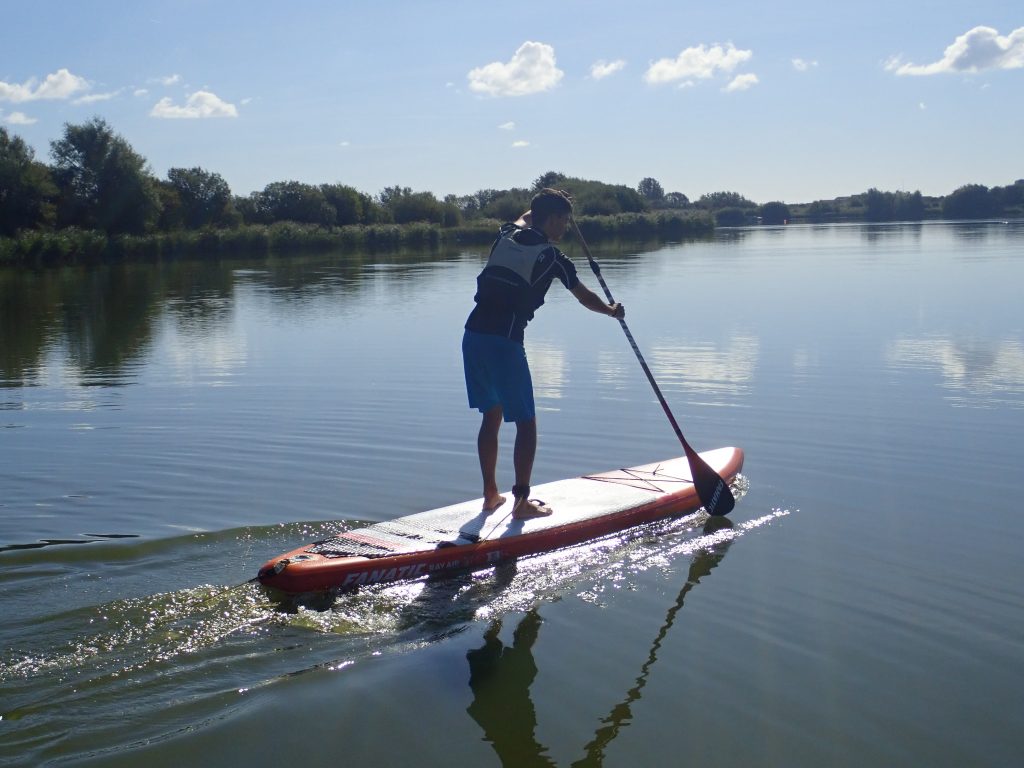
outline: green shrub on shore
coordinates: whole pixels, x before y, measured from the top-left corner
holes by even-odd
[[[486,246],[492,242],[499,226],[498,220],[480,220],[469,224],[448,228],[426,222],[328,227],[286,221],[268,225],[252,224],[229,229],[210,228],[144,235],[109,235],[93,230],[66,229],[54,232],[27,231],[13,238],[0,238],[0,264],[41,266],[55,264],[105,261],[248,257],[334,251],[355,252],[383,252],[404,249],[436,249],[446,246]],[[706,212],[661,211],[653,213],[630,213],[579,218],[579,224],[587,240],[677,240],[707,236],[714,232],[714,219]]]
[[[101,258],[107,253],[110,243],[107,235],[101,232],[90,230],[65,229],[55,232],[28,231],[13,238],[0,238],[0,264],[34,264],[41,265],[96,260]]]
[[[713,216],[709,212],[679,211],[669,210],[652,213],[623,213],[610,216],[590,217],[580,217],[577,221],[584,237],[588,240],[610,239],[644,241],[655,240],[681,240],[705,237],[714,233],[715,223]]]

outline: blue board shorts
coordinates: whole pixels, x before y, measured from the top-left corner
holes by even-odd
[[[536,417],[532,381],[524,346],[517,342],[498,335],[479,333],[467,330],[464,334],[462,345],[464,368],[469,405],[484,414],[498,404],[502,407],[504,421],[511,422],[530,420]]]

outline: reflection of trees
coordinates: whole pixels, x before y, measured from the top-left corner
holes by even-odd
[[[924,224],[917,222],[883,223],[871,223],[859,225],[859,231],[863,239],[873,246],[877,246],[881,243],[907,239],[914,243],[919,242],[923,232]]]
[[[21,272],[0,269],[0,386],[17,385],[33,378],[33,373],[39,366],[44,352],[56,326],[55,313],[59,302],[55,295],[57,289],[51,273]]]
[[[170,317],[184,335],[207,338],[230,322],[238,285],[262,288],[275,304],[293,310],[322,299],[332,301],[360,293],[367,285],[367,257],[361,254],[278,259],[273,257],[255,262],[217,260],[71,266],[44,270],[0,269],[0,382],[4,386],[19,386],[37,379],[48,357],[55,352],[83,383],[116,383],[130,366],[145,355],[164,316]],[[373,257],[373,264],[385,267],[388,280],[412,282],[425,263],[458,259],[460,254],[402,252]]]
[[[110,384],[122,374],[124,367],[140,356],[150,341],[159,300],[164,292],[159,269],[152,265],[107,265],[95,268],[71,267],[40,271],[0,271],[0,304],[3,308],[3,321],[0,326],[0,370],[7,385],[18,385],[33,380],[52,350],[63,353],[69,366],[75,369],[86,383],[101,377]]]
[[[979,256],[970,249],[992,241],[999,243],[1003,243],[1012,248],[1018,248],[1023,225],[1018,221],[1005,222],[1001,225],[995,225],[991,222],[965,222],[961,221],[949,225],[948,228],[959,242],[958,245],[965,249],[963,254],[964,258],[975,258]],[[980,254],[991,258],[992,254]]]
[[[84,380],[91,382],[102,376],[108,383],[117,378],[127,364],[140,357],[151,338],[158,285],[152,268],[136,266],[85,271],[76,280],[63,286],[59,314],[69,363],[79,371]]]
[[[162,277],[161,282],[163,302],[167,311],[181,331],[187,334],[201,333],[210,335],[230,320],[235,288],[234,268],[229,264],[218,262],[204,264],[200,270],[193,264],[174,264],[161,268]]]
[[[551,766],[555,764],[547,755],[547,748],[537,741],[535,733],[537,725],[536,710],[528,692],[539,670],[531,652],[543,620],[535,608],[527,612],[516,628],[511,645],[505,645],[499,637],[502,627],[501,619],[494,620],[484,635],[482,646],[466,653],[470,669],[470,686],[474,698],[467,711],[479,725],[504,766],[510,768],[524,766]],[[718,544],[715,551],[700,550],[694,557],[685,582],[674,604],[670,607],[635,681],[621,702],[613,706],[585,748],[585,756],[572,764],[581,768],[596,768],[603,765],[606,748],[632,720],[632,705],[639,701],[658,654],[689,592],[721,562],[729,545],[728,541]],[[710,518],[704,532],[709,533],[732,527],[728,518]]]

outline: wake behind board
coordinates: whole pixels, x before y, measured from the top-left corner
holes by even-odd
[[[520,521],[511,518],[512,496],[495,511],[481,512],[482,498],[348,531],[332,538],[299,547],[267,562],[257,574],[262,584],[291,594],[352,587],[486,567],[517,557],[545,552],[613,533],[642,523],[693,511],[701,507],[685,457],[534,486],[530,497],[542,500],[554,510],[551,516]],[[727,483],[732,481],[742,468],[743,452],[738,448],[723,448],[699,454]]]

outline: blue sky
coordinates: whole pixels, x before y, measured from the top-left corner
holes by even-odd
[[[0,0],[0,125],[28,141],[43,161],[65,125],[102,116],[143,155],[160,178],[172,167],[200,167],[222,174],[236,194],[247,194],[274,181],[341,182],[372,194],[396,184],[443,195],[528,185],[546,171],[634,186],[647,175],[693,199],[711,191],[737,191],[758,202],[802,202],[862,192],[871,187],[943,195],[968,182],[1005,186],[1024,175],[1024,4],[1012,2],[942,0],[744,3],[550,0],[516,2],[204,2],[193,0],[70,2]]]

